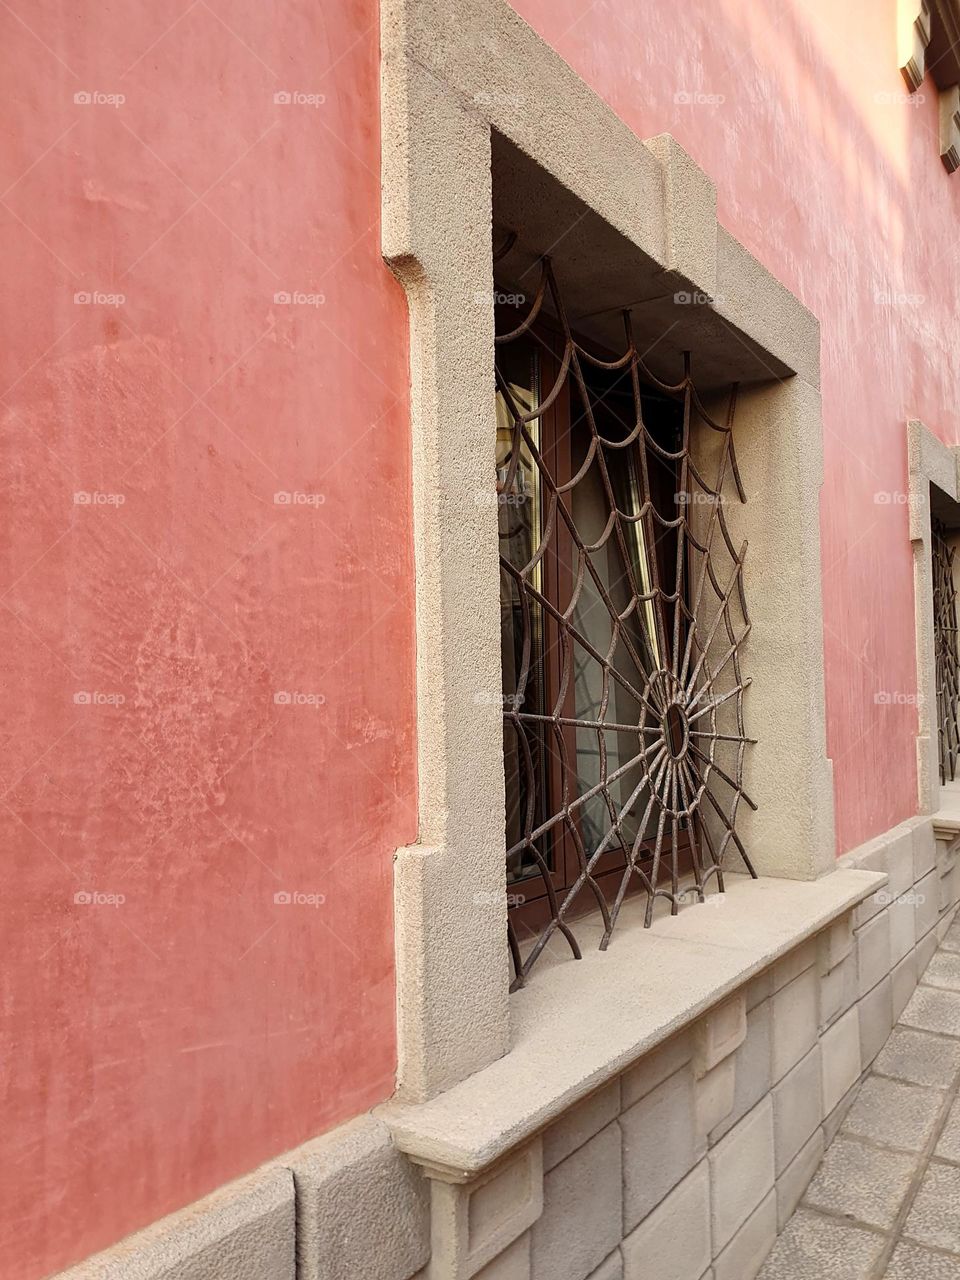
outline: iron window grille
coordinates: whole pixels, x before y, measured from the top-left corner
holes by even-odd
[[[940,777],[941,783],[955,779],[957,760],[960,753],[960,726],[957,721],[960,704],[960,662],[958,658],[957,595],[953,570],[955,548],[950,544],[945,524],[934,518],[932,522],[932,563],[934,630]]]
[[[647,368],[635,343],[630,312],[622,312],[624,347],[619,356],[588,348],[571,328],[551,261],[542,258],[537,293],[520,324],[499,314],[496,344],[498,509],[499,513],[509,942],[516,989],[551,942],[562,938],[576,959],[582,955],[573,924],[587,912],[599,911],[603,928],[600,948],[606,949],[627,895],[645,895],[644,924],[650,926],[657,897],[667,900],[674,915],[683,900],[703,901],[713,879],[721,892],[726,855],[733,845],[751,875],[756,875],[736,828],[740,801],[756,808],[744,790],[744,693],[750,682],[741,669],[741,649],[751,628],[742,580],[746,543],[735,547],[724,511],[727,501],[745,502],[732,440],[738,387],[729,386],[722,422],[708,413],[693,384],[689,354],[678,384],[663,383]]]

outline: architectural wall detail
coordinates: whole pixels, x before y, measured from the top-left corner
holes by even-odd
[[[712,1266],[715,1280],[751,1280],[794,1209],[949,922],[960,897],[960,822],[919,818],[902,824],[840,860],[847,870],[872,872],[877,889],[752,975],[750,979],[478,1173],[403,1156],[377,1116],[364,1117],[306,1145],[63,1275],[69,1280],[317,1280],[660,1280],[680,1276],[698,1279]]]
[[[420,844],[398,851],[396,869],[399,1094],[410,1102],[431,1098],[506,1054],[510,1047],[504,870],[502,727],[497,698],[478,708],[477,691],[500,691],[500,646],[493,459],[493,355],[491,131],[506,139],[627,243],[636,269],[655,270],[668,296],[676,288],[717,300],[700,308],[680,308],[677,324],[708,321],[736,361],[749,352],[754,369],[738,400],[737,455],[748,497],[731,533],[751,543],[745,590],[752,602],[750,722],[760,745],[751,751],[745,786],[760,808],[743,816],[743,837],[759,874],[809,880],[831,871],[834,851],[832,770],[826,755],[818,498],[822,475],[818,321],[717,223],[714,185],[670,137],[641,141],[502,0],[483,0],[464,9],[439,0],[384,0],[382,14],[383,254],[407,290],[411,336],[411,415],[414,461]],[[764,591],[751,594],[749,575],[763,576]]]
[[[914,596],[916,632],[918,729],[917,742],[918,805],[921,814],[933,814],[939,807],[939,763],[937,729],[937,703],[931,539],[931,484],[954,503],[960,500],[960,480],[958,476],[958,449],[943,444],[922,422],[913,419],[907,423],[909,490],[909,530],[914,552]]]

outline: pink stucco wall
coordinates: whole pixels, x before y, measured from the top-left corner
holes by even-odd
[[[950,179],[940,163],[936,91],[929,76],[916,97],[907,99],[895,56],[895,0],[690,0],[634,5],[611,0],[514,0],[514,6],[641,137],[670,131],[717,185],[719,218],[821,321],[825,479],[821,507],[829,755],[834,766],[838,852],[847,850],[916,811],[916,682],[911,545],[907,534],[905,421],[916,416],[948,443],[960,441],[960,362],[955,358],[960,261],[954,247],[960,222],[960,179]],[[875,701],[884,692],[895,696],[890,705]]]
[[[404,298],[378,256],[377,6],[214,1],[115,6],[15,0],[1,9],[3,299],[0,616],[2,894],[0,988],[0,1277],[32,1280],[96,1250],[385,1097],[393,1088],[392,851],[414,837],[412,587]],[[73,103],[78,91],[126,95],[123,105]],[[322,105],[273,103],[284,90],[326,95]],[[321,305],[274,303],[280,291],[324,295]],[[125,294],[124,304],[74,303],[75,293]],[[274,903],[284,892],[325,896],[323,906]],[[75,893],[123,896],[122,905],[75,903]],[[324,502],[276,505],[275,493],[300,491]],[[124,502],[74,503],[74,493],[120,495]],[[320,695],[307,702],[276,703],[275,693]],[[76,693],[105,694],[111,701],[75,702]]]
[[[34,1280],[191,1200],[390,1093],[394,1063],[390,854],[414,835],[412,615],[405,306],[380,258],[376,2],[182,1],[124,7],[13,0],[1,7],[4,344],[0,348],[3,515],[0,525],[0,677],[5,695],[0,817],[3,826],[0,1274]],[[670,130],[717,182],[720,217],[822,320],[826,481],[822,505],[829,745],[836,776],[838,848],[846,849],[914,812],[914,709],[876,704],[876,693],[915,691],[911,557],[905,505],[905,418],[917,415],[948,442],[957,438],[956,301],[960,179],[948,180],[938,160],[935,97],[904,103],[894,53],[894,0],[686,0],[686,4],[517,0],[517,7],[641,136]],[[276,892],[324,896],[322,906],[274,903]],[[123,304],[74,302],[75,293],[124,294]],[[125,96],[123,104],[73,102],[82,92]],[[121,904],[75,902],[77,892],[124,898]],[[274,103],[276,92],[321,96],[324,101]],[[324,497],[278,506],[277,491]],[[319,696],[277,704],[278,691]],[[323,297],[277,303],[276,292]],[[676,99],[721,94],[720,104]]]

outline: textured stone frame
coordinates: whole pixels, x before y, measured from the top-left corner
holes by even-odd
[[[508,1052],[510,1040],[504,863],[502,727],[496,698],[478,706],[477,692],[500,690],[498,537],[493,493],[493,279],[491,255],[491,128],[506,137],[665,270],[669,284],[706,294],[730,329],[730,342],[753,342],[770,360],[771,380],[741,393],[736,446],[749,504],[736,513],[737,533],[751,539],[745,574],[751,609],[749,729],[761,742],[749,755],[745,785],[761,807],[743,818],[742,832],[761,875],[812,879],[834,869],[833,776],[825,747],[819,505],[822,470],[818,324],[814,317],[717,223],[715,187],[667,134],[643,143],[502,0],[382,0],[383,255],[407,290],[410,318],[418,703],[419,843],[398,851],[395,870],[400,1097],[412,1102],[432,1097]]]
[[[910,537],[913,546],[918,710],[918,731],[916,740],[919,813],[934,814],[940,806],[939,758],[933,604],[930,484],[955,502],[960,501],[959,451],[944,444],[920,421],[912,420],[907,424],[908,444]]]

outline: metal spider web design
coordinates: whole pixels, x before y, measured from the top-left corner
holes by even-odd
[[[948,542],[946,528],[940,521],[932,519],[932,562],[934,630],[940,773],[941,784],[955,779],[957,761],[960,754],[960,659],[958,655],[957,596],[953,572],[955,550]]]
[[[725,516],[725,501],[746,502],[732,445],[737,386],[731,385],[723,423],[709,416],[692,383],[689,356],[684,357],[684,377],[675,386],[659,381],[644,364],[634,340],[629,310],[623,313],[624,351],[615,360],[601,360],[573,337],[551,262],[543,258],[537,295],[520,325],[497,337],[497,384],[511,424],[509,460],[497,473],[500,501],[522,489],[521,454],[535,470],[543,500],[532,555],[522,564],[501,553],[501,573],[522,624],[515,678],[504,677],[504,738],[518,759],[526,801],[519,840],[508,842],[507,859],[523,859],[545,891],[549,920],[532,930],[512,906],[507,919],[516,990],[551,941],[563,938],[576,959],[581,955],[573,925],[588,910],[602,916],[601,949],[606,949],[628,893],[646,895],[644,922],[649,927],[658,896],[676,913],[682,900],[702,901],[713,878],[722,892],[725,858],[732,844],[751,875],[756,875],[736,829],[740,800],[755,809],[742,784],[746,736],[742,701],[749,682],[741,670],[741,649],[751,629],[742,580],[746,543],[735,547]],[[559,326],[563,351],[556,380],[530,409],[518,402],[503,364],[510,346],[530,334],[541,312]],[[557,483],[541,449],[538,422],[566,387],[571,410],[590,433],[585,458],[565,483]],[[609,375],[621,371],[633,394],[624,439],[605,438],[598,428],[598,403],[588,386],[590,366]],[[644,384],[683,406],[677,448],[664,448],[644,422],[641,390]],[[560,685],[548,707],[531,708],[530,688],[537,667],[537,619],[549,633]],[[606,517],[600,536],[583,536],[576,523],[577,492],[590,478],[604,493]],[[566,599],[551,598],[537,569],[562,540],[570,559]],[[605,649],[593,641],[579,612],[588,586],[611,631]],[[567,887],[555,886],[549,848],[559,838],[575,851],[575,873]],[[610,478],[622,452],[637,478],[633,503],[626,507]],[[676,470],[676,490],[668,507],[654,500],[651,470],[664,465]],[[580,777],[570,749],[570,732],[592,744],[593,778]],[[587,667],[592,673],[593,704],[571,708],[571,685]],[[605,580],[597,562],[617,552],[625,572],[615,585]],[[545,741],[556,781],[548,788],[536,761],[536,743]],[[586,806],[603,811],[602,829],[587,830]],[[636,714],[622,721],[610,712],[617,701],[634,706]],[[599,876],[599,863],[618,857],[616,873]],[[640,560],[628,550],[631,541],[644,549]]]

